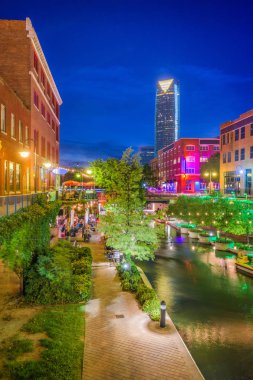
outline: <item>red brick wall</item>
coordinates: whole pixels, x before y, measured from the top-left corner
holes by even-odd
[[[26,21],[0,20],[0,76],[2,76],[8,84],[17,94],[22,100],[27,107],[30,107],[30,84],[29,80],[30,58],[29,49],[30,51],[30,39],[27,38]]]

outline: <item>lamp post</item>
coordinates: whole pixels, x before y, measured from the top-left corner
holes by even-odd
[[[215,177],[217,176],[217,173],[215,172],[210,172],[212,171],[204,173],[205,177],[208,177],[209,175],[209,194],[211,194],[212,186],[212,176]]]
[[[34,192],[37,193],[37,145],[35,140],[31,139],[26,139],[24,143],[30,142],[29,141],[34,143]],[[19,153],[21,157],[25,158],[29,157],[30,153],[30,151],[28,150],[22,150],[24,151],[20,151]]]

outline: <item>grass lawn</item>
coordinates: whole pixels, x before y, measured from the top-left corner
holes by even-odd
[[[5,343],[6,347],[2,349],[5,365],[2,373],[0,373],[0,378],[8,378],[18,380],[28,379],[33,380],[80,380],[81,376],[84,344],[83,340],[84,334],[84,315],[83,306],[79,304],[66,304],[68,305],[52,306],[46,307],[25,325],[23,326],[21,334],[25,335],[25,339],[20,339],[16,337]],[[22,355],[33,350],[32,335],[38,333],[44,333],[45,338],[39,340],[39,345],[42,350],[37,360],[26,360],[22,359]]]

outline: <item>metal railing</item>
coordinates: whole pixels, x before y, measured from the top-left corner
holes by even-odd
[[[38,196],[45,195],[46,198],[49,193],[51,197],[51,198],[55,198],[54,196],[55,192],[49,192],[51,193],[46,192],[48,193],[38,193],[26,194],[16,195],[0,196],[0,217],[9,215],[15,213],[22,208],[28,207],[29,206],[33,204],[36,200]]]

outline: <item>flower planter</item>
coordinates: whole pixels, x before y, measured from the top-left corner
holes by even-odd
[[[189,237],[192,238],[198,239],[199,237],[199,232],[197,231],[193,231],[189,230],[188,233],[189,233]]]
[[[185,227],[180,227],[180,229],[181,233],[186,234],[188,234],[189,228]]]
[[[226,251],[231,248],[232,248],[231,243],[224,243],[218,242],[214,242],[215,249],[218,250],[222,251]]]
[[[211,244],[210,237],[211,236],[201,236],[199,233],[199,242],[202,243],[207,244]]]

